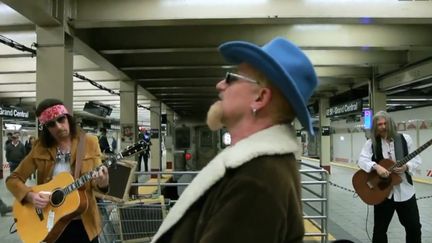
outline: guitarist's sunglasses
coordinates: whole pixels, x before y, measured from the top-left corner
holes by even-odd
[[[61,115],[63,116],[60,116],[46,123],[45,125],[47,128],[51,128],[56,126],[58,124],[56,123],[63,124],[67,118],[67,116],[65,115]]]

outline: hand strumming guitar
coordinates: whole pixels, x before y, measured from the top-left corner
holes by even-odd
[[[27,193],[25,198],[27,202],[28,202],[32,203],[35,207],[36,208],[42,209],[46,207],[48,205],[49,201],[49,194],[47,194],[43,192],[32,192],[32,191]]]
[[[377,172],[377,173],[380,177],[387,178],[390,174],[390,172],[386,169],[380,165],[379,164],[375,164],[373,167]]]

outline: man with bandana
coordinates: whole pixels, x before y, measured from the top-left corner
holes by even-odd
[[[207,124],[213,131],[225,127],[230,134],[232,143],[220,153],[204,167],[182,194],[161,225],[152,242],[165,243],[236,243],[240,242],[257,243],[267,242],[278,243],[302,242],[304,230],[302,213],[300,177],[294,153],[300,149],[292,123],[296,117],[308,132],[313,134],[311,120],[307,107],[308,101],[317,85],[318,81],[312,64],[303,52],[294,44],[283,38],[276,38],[262,47],[243,41],[234,41],[222,44],[218,49],[228,62],[238,65],[235,71],[226,73],[225,78],[218,82],[216,86],[220,100],[210,107],[207,118]]]
[[[43,193],[31,191],[33,189],[25,184],[26,180],[35,172],[37,173],[37,184],[44,184],[49,182],[54,177],[60,173],[65,172],[69,172],[74,176],[75,172],[79,176],[93,170],[101,164],[101,152],[99,146],[97,137],[92,135],[85,134],[77,125],[71,112],[70,113],[60,100],[52,99],[46,99],[39,104],[36,110],[36,114],[40,124],[39,131],[40,129],[39,138],[35,143],[30,153],[25,157],[17,168],[6,180],[7,187],[14,196],[17,202],[24,204],[32,204],[37,209],[43,209],[48,205],[49,199]],[[89,207],[79,216],[74,218],[66,227],[56,242],[98,242],[98,234],[101,232],[99,212],[93,192],[94,189],[104,193],[109,190],[108,169],[102,165],[99,169],[94,171],[92,181],[84,185]],[[81,139],[84,141],[84,154],[81,165],[80,171],[75,171],[77,155],[77,148]]]

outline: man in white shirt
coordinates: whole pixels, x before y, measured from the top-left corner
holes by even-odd
[[[368,173],[375,169],[379,176],[386,178],[392,173],[397,173],[402,179],[401,183],[394,186],[388,198],[381,203],[374,206],[374,218],[373,243],[387,243],[387,233],[388,227],[395,211],[397,212],[401,224],[405,227],[406,235],[406,242],[413,243],[421,242],[421,227],[418,208],[415,196],[415,189],[413,185],[411,176],[415,170],[421,163],[420,157],[416,156],[401,167],[397,167],[391,172],[377,163],[384,159],[389,159],[395,161],[399,160],[408,154],[413,151],[411,137],[406,134],[398,134],[394,120],[384,111],[379,111],[374,115],[371,133],[371,138],[367,140],[361,151],[358,163],[359,167]]]

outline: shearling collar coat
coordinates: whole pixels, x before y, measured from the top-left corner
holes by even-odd
[[[214,243],[219,242],[230,243],[239,242],[251,243],[255,242],[276,243],[301,242],[304,234],[298,166],[293,154],[298,149],[298,145],[292,127],[288,125],[276,125],[252,135],[227,148],[215,157],[196,177],[186,189],[169,213],[151,242],[194,243]]]

